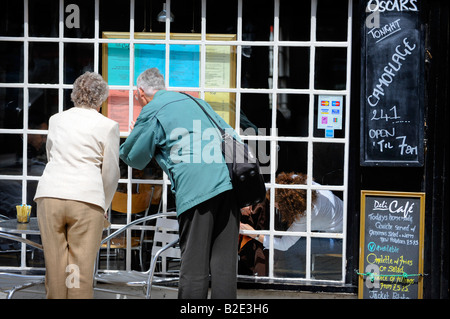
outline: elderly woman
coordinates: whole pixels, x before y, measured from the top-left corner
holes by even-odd
[[[75,107],[54,115],[49,119],[49,130],[47,140],[47,151],[48,163],[39,182],[35,197],[39,225],[44,251],[46,270],[46,284],[47,298],[70,299],[93,298],[93,270],[96,257],[101,241],[103,228],[106,223],[105,213],[111,202],[118,183],[119,175],[118,155],[120,138],[118,124],[99,113],[100,106],[108,97],[108,87],[102,77],[96,73],[86,72],[75,81],[71,97]]]

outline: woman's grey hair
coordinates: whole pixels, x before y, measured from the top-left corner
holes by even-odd
[[[141,73],[138,77],[136,83],[138,88],[142,88],[146,94],[150,95],[154,95],[154,91],[161,90],[165,89],[165,83],[163,75],[161,74],[157,68],[150,68]]]
[[[87,72],[77,78],[74,83],[73,88],[71,95],[72,100],[77,107],[83,107],[98,108],[107,98],[109,93],[109,89],[107,84],[99,74],[94,72]]]

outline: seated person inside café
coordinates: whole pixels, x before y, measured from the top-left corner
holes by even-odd
[[[291,232],[307,232],[307,193],[306,189],[293,189],[277,188],[275,191],[275,198],[276,218],[275,229]],[[342,232],[343,212],[343,203],[341,199],[328,190],[312,190],[311,225],[311,231],[316,232],[324,232],[331,233]],[[277,250],[274,260],[274,268],[293,269],[299,269],[299,258],[305,259],[306,249],[306,238],[297,236],[275,236],[273,241],[274,249]],[[341,253],[342,249],[342,240],[338,240],[326,238],[311,238],[311,252],[314,254],[324,254]],[[289,185],[302,184],[307,184],[307,175],[300,173],[283,173],[278,174],[276,181],[277,184],[285,184]],[[250,234],[245,234],[259,242],[267,249],[269,248],[270,240],[269,236]],[[250,224],[246,223],[241,219],[241,230],[256,230]],[[269,200],[265,200],[265,206],[269,207]],[[313,181],[312,181],[312,185],[320,185]],[[270,210],[266,209],[267,215]],[[266,197],[269,197],[270,191]]]

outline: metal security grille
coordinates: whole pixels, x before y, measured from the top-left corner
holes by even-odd
[[[292,16],[285,13],[296,9],[296,2],[279,0],[265,1],[264,5],[273,17],[270,22],[271,28],[269,37],[255,38],[249,37],[246,28],[249,17],[257,20],[259,9],[250,10],[249,5],[256,3],[243,0],[237,0],[229,2],[235,17],[230,19],[235,31],[235,38],[230,40],[210,39],[208,22],[210,11],[217,1],[196,0],[197,9],[193,11],[193,29],[196,24],[200,39],[171,39],[172,27],[168,14],[164,29],[164,37],[160,39],[147,39],[136,36],[136,18],[141,15],[141,7],[147,5],[147,1],[131,0],[121,2],[129,11],[129,26],[119,31],[128,33],[127,38],[109,38],[101,37],[108,17],[100,12],[107,1],[99,0],[91,1],[80,7],[81,23],[87,24],[87,35],[79,36],[66,26],[77,21],[69,15],[75,12],[71,4],[78,2],[61,0],[47,1],[48,5],[55,8],[56,16],[42,14],[35,10],[36,6],[29,0],[23,0],[23,30],[10,36],[6,31],[0,34],[0,51],[3,55],[9,48],[16,48],[22,54],[17,71],[24,75],[10,81],[0,77],[0,94],[5,96],[7,91],[19,92],[19,108],[23,110],[23,117],[19,126],[11,128],[0,121],[0,136],[5,140],[17,135],[25,142],[30,135],[47,135],[47,130],[30,127],[28,106],[34,89],[52,91],[57,103],[51,113],[61,112],[69,107],[67,100],[73,85],[68,80],[68,55],[73,47],[86,45],[92,61],[88,69],[102,74],[102,45],[120,43],[129,46],[129,82],[124,85],[111,85],[110,90],[128,91],[128,105],[134,105],[135,50],[137,44],[165,44],[165,76],[168,90],[197,92],[203,98],[212,93],[232,93],[235,98],[235,116],[233,125],[238,128],[242,119],[242,112],[247,106],[246,101],[251,97],[267,97],[268,103],[265,114],[266,130],[261,134],[248,135],[241,131],[242,137],[252,145],[265,148],[264,163],[266,186],[273,199],[277,188],[291,188],[306,189],[309,204],[313,190],[328,190],[339,194],[343,201],[343,231],[338,233],[315,232],[311,227],[311,205],[307,205],[306,232],[287,232],[276,227],[276,210],[273,201],[268,208],[270,221],[268,229],[252,232],[242,230],[243,234],[258,234],[269,236],[271,245],[268,249],[268,274],[259,278],[306,281],[330,281],[345,282],[346,252],[346,229],[350,120],[350,91],[353,0],[332,1],[324,0],[302,1],[309,12],[302,12],[303,21],[297,21],[305,31],[304,39],[295,37],[293,31],[289,32],[293,25]],[[170,87],[171,46],[184,44],[200,46],[200,80],[198,87]],[[232,85],[225,87],[210,86],[206,81],[207,47],[228,45],[236,53],[235,72]],[[293,275],[279,275],[277,271],[276,251],[273,247],[274,236],[290,236],[306,238],[304,269],[301,273],[294,271]],[[298,157],[299,167],[309,176],[315,176],[322,166],[324,172],[319,184],[313,184],[310,178],[307,185],[277,185],[274,180],[285,155],[279,151],[299,146],[302,155]],[[329,278],[317,276],[315,272],[323,256],[315,254],[311,247],[312,238],[327,238],[340,240],[343,248],[338,257],[339,268],[337,275]],[[41,175],[30,172],[27,143],[23,142],[21,153],[23,159],[19,172],[12,173],[4,168],[0,173],[0,181],[6,183],[17,182],[20,186],[22,203],[29,201],[34,195],[28,186],[36,185]],[[249,48],[268,51],[268,58],[261,67],[270,67],[269,76],[263,86],[250,86],[245,83],[246,76],[244,68]],[[132,186],[145,184],[162,185],[162,210],[167,211],[170,182],[165,174],[161,179],[143,179],[133,177],[133,170],[129,167],[118,182],[126,187],[128,196],[126,221],[132,221]],[[56,52],[55,78],[48,82],[32,79],[30,72],[37,60],[32,59],[33,50],[44,44]],[[337,102],[342,103],[341,128],[331,125],[332,129],[322,129],[320,123],[320,104],[329,96],[339,98]],[[301,123],[290,125],[294,128],[303,127],[302,132],[293,134],[282,133],[279,124],[279,117],[289,111],[301,113]],[[50,32],[40,35],[30,31],[30,23],[35,24],[39,19],[54,21]],[[297,63],[302,63],[301,85],[292,85],[285,80],[301,76],[293,71]],[[334,21],[343,25],[344,35],[334,39],[332,30]],[[22,246],[20,269],[28,269],[25,246]],[[126,268],[131,269],[131,244],[126,248]],[[167,0],[165,5],[167,12],[179,5],[179,1]],[[336,79],[334,73],[343,75],[339,78],[339,85],[326,83],[326,78]],[[291,100],[302,101],[301,106],[288,108]],[[128,109],[128,125],[133,121],[133,107]],[[336,172],[340,177],[330,183],[325,180]],[[339,6],[344,15],[334,16],[335,6]],[[129,130],[122,130],[121,134],[124,138],[129,134]],[[111,228],[119,228],[121,224],[113,224]],[[330,64],[330,58],[339,63]],[[0,264],[0,269],[9,268]],[[132,238],[129,230],[127,237]]]

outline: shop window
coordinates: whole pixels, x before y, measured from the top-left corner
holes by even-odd
[[[351,32],[348,28],[351,15],[352,0],[263,0],[212,1],[208,0],[171,1],[167,0],[115,0],[13,1],[7,0],[0,3],[0,181],[0,185],[15,185],[7,191],[17,190],[16,194],[0,205],[5,211],[0,214],[13,214],[16,202],[31,201],[46,161],[42,152],[47,134],[48,117],[73,107],[70,96],[74,79],[86,71],[95,71],[103,75],[110,85],[110,95],[100,112],[119,122],[123,143],[140,110],[133,97],[136,77],[147,67],[146,59],[166,73],[168,89],[187,91],[208,101],[220,115],[239,131],[243,140],[257,151],[269,195],[288,186],[275,183],[277,176],[283,172],[309,175],[310,183],[287,187],[304,191],[308,205],[304,217],[312,217],[314,206],[312,194],[320,191],[337,197],[343,204],[340,213],[345,216],[347,185],[346,168],[349,146],[346,116],[350,109],[348,80],[351,72],[347,54],[351,46]],[[274,279],[345,281],[345,232],[310,227],[311,232],[290,229],[280,222],[280,211],[269,197],[256,208],[254,218],[260,222],[253,233],[265,234],[270,241],[287,236],[296,243],[286,251],[273,246],[263,247],[254,241],[242,251],[241,261],[257,255],[258,264],[239,264],[239,274]],[[176,209],[169,179],[152,162],[142,171],[131,169],[122,162],[119,189],[126,201],[126,213],[114,213],[113,230],[136,216],[129,208],[138,203],[137,194],[148,185],[162,185],[161,206],[163,211]],[[79,27],[70,27],[66,22],[68,5],[75,5],[79,13]],[[174,18],[170,24],[156,19],[166,4]],[[131,269],[131,263],[127,257],[122,268]],[[24,24],[24,12],[28,15]]]

